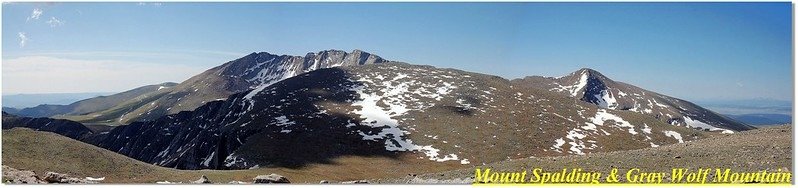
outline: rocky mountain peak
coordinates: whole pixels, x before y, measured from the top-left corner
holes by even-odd
[[[306,58],[310,57],[321,56],[337,54],[344,54],[348,53],[342,50],[332,49],[328,50],[324,50],[316,52],[308,52],[305,56]]]
[[[609,81],[613,81],[613,80],[607,77],[598,71],[593,69],[587,68],[582,68],[578,70],[573,72],[566,76],[565,76],[561,78],[565,78],[575,80],[580,78],[584,76],[588,78],[594,78],[596,82],[597,81],[605,82]]]
[[[347,52],[343,50],[334,49],[330,49],[328,50],[324,50],[316,52],[309,52],[304,56],[307,57],[323,56],[336,55],[345,55],[364,56],[376,56],[372,54],[358,49],[354,49],[353,51],[349,52]]]
[[[372,55],[370,53],[363,51],[359,49],[355,49],[350,53],[355,54],[368,55]]]
[[[513,81],[523,87],[542,89],[566,95],[578,100],[593,104],[602,109],[629,111],[651,116],[672,125],[678,125],[698,129],[729,133],[735,131],[739,131],[753,129],[753,127],[731,120],[689,102],[650,91],[628,84],[614,81],[598,71],[587,68],[583,68],[564,76],[555,78],[547,77],[528,77]]]
[[[249,60],[261,58],[274,56],[278,56],[276,54],[272,54],[268,52],[253,52],[243,57],[239,58],[240,59],[245,60]]]

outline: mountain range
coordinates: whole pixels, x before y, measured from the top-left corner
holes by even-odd
[[[43,104],[51,104],[66,105],[77,101],[94,97],[114,94],[116,92],[89,92],[87,93],[50,93],[28,94],[4,94],[2,97],[2,103],[3,107],[22,109],[23,108],[34,107]]]
[[[358,50],[349,53],[337,50],[330,50],[299,56],[275,55],[263,52],[251,54],[210,69],[179,84],[159,85],[157,90],[145,92],[95,112],[79,111],[69,107],[70,113],[55,112],[49,117],[70,119],[85,123],[107,123],[117,126],[109,131],[92,131],[73,138],[152,164],[182,169],[244,169],[264,167],[301,167],[311,164],[328,163],[335,158],[345,156],[382,157],[411,162],[431,162],[442,165],[475,165],[532,156],[583,155],[589,153],[637,149],[690,141],[718,134],[727,134],[755,128],[717,114],[692,103],[612,80],[595,70],[581,69],[563,77],[553,78],[535,76],[512,80],[490,75],[390,61]],[[59,126],[48,121],[71,121],[46,118],[28,118],[3,114],[3,128],[24,127],[65,134]]]
[[[264,52],[258,53],[253,53],[200,73],[178,84],[174,83],[166,83],[141,87],[113,95],[92,98],[80,101],[67,105],[43,105],[19,110],[13,114],[34,117],[50,117],[73,120],[83,123],[113,125],[122,125],[137,121],[147,121],[166,115],[194,109],[208,102],[216,100],[222,100],[232,94],[252,89],[262,88],[279,81],[302,73],[324,68],[390,62],[377,56],[358,50],[347,53],[339,50],[328,50],[315,53],[309,53],[303,56],[276,55]]]
[[[146,103],[148,98],[161,95],[169,88],[178,84],[168,82],[160,84],[144,86],[116,94],[105,96],[100,96],[82,100],[66,105],[58,105],[44,104],[32,107],[15,110],[11,113],[22,116],[33,117],[61,117],[61,119],[66,119],[77,120],[69,117],[78,117],[82,116],[91,117],[91,119],[109,119],[127,113],[132,110],[130,106],[137,104]],[[84,121],[76,120],[85,123],[103,123],[88,120]]]

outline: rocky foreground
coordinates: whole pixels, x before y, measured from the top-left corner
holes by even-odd
[[[3,165],[2,168],[3,183],[16,184],[93,184],[102,182],[106,177],[97,178],[91,177],[80,178],[76,177],[72,177],[66,174],[51,172],[47,172],[42,176],[38,175],[35,171],[24,170],[20,170]],[[270,174],[268,175],[260,175],[254,178],[252,183],[258,184],[267,183],[291,183],[286,177],[276,174]],[[213,183],[207,176],[203,175],[197,180],[185,183],[200,184],[209,184]],[[161,184],[179,184],[185,182],[178,182],[160,181],[154,183]],[[230,181],[229,184],[248,184],[247,182],[237,181]]]
[[[7,166],[3,165],[2,170],[3,181],[6,183],[19,184],[33,184],[56,183],[81,184],[85,184],[98,183],[98,181],[102,181],[105,178],[95,178],[89,177],[83,178],[69,177],[69,175],[52,172],[47,172],[42,176],[37,175],[34,171],[22,170],[15,169]]]

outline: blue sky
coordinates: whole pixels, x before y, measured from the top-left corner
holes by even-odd
[[[511,79],[529,75],[560,76],[584,67],[596,69],[611,78],[675,97],[695,100],[765,98],[792,100],[792,80],[791,5],[786,3],[486,3],[191,3],[6,3],[2,11],[3,93],[95,92],[120,91],[143,85],[168,81],[179,82],[204,70],[255,51],[296,55],[328,49],[368,51],[388,59],[497,75]]]

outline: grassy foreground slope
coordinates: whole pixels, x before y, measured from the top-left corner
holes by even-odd
[[[744,172],[757,172],[763,170],[774,171],[779,170],[792,172],[792,125],[783,125],[757,129],[731,134],[720,134],[704,139],[689,142],[635,150],[593,153],[582,156],[567,156],[515,159],[479,166],[477,167],[482,169],[489,168],[493,171],[519,171],[525,169],[541,168],[549,172],[560,171],[564,168],[581,168],[585,171],[609,172],[613,167],[618,168],[618,172],[623,173],[632,168],[638,168],[644,171],[670,173],[673,168],[688,168],[692,170],[700,168],[711,168],[709,176],[714,177],[715,168],[729,168],[733,171]],[[444,172],[423,174],[416,177],[409,177],[390,179],[379,179],[370,181],[376,183],[425,183],[446,181],[458,183],[467,182],[473,182],[474,168],[462,169]],[[669,175],[665,177],[665,182],[670,182]],[[619,180],[626,181],[623,174]]]
[[[37,131],[23,128],[14,128],[9,130],[2,130],[2,164],[14,168],[22,170],[33,170],[41,177],[48,171],[67,174],[73,177],[107,177],[102,183],[154,183],[159,181],[182,182],[186,183],[200,178],[204,174],[214,183],[226,183],[232,181],[252,182],[252,178],[258,175],[276,173],[285,176],[294,183],[318,183],[322,180],[341,181],[395,177],[401,177],[411,173],[427,173],[454,169],[462,166],[458,164],[430,162],[426,160],[418,160],[406,158],[362,157],[345,156],[334,159],[330,164],[312,164],[306,167],[294,169],[286,168],[263,168],[247,170],[179,170],[144,163],[119,154],[53,133]]]
[[[195,180],[206,174],[213,183],[226,183],[230,181],[238,181],[251,182],[252,178],[260,174],[278,173],[287,177],[294,183],[317,183],[321,180],[329,180],[333,182],[363,179],[370,179],[371,183],[429,183],[441,180],[463,179],[459,181],[450,181],[446,183],[469,183],[474,171],[474,167],[452,166],[409,159],[393,159],[377,157],[341,157],[328,164],[314,164],[307,167],[295,169],[283,168],[264,168],[248,170],[179,170],[147,164],[107,150],[51,133],[19,128],[2,131],[2,164],[22,170],[33,170],[40,176],[49,171],[65,173],[75,177],[106,177],[105,183],[153,183],[157,181],[186,182]],[[647,171],[669,172],[671,168],[730,168],[735,171],[750,172],[781,169],[792,172],[792,127],[788,125],[764,128],[727,135],[718,135],[690,142],[628,151],[593,153],[582,156],[567,156],[515,159],[489,164],[479,167],[503,171],[516,171],[522,169],[542,168],[548,171],[558,171],[564,168],[581,168],[587,171],[597,171],[606,172],[613,167],[617,167],[621,173],[630,168],[640,168]],[[421,174],[414,177],[406,174]]]

